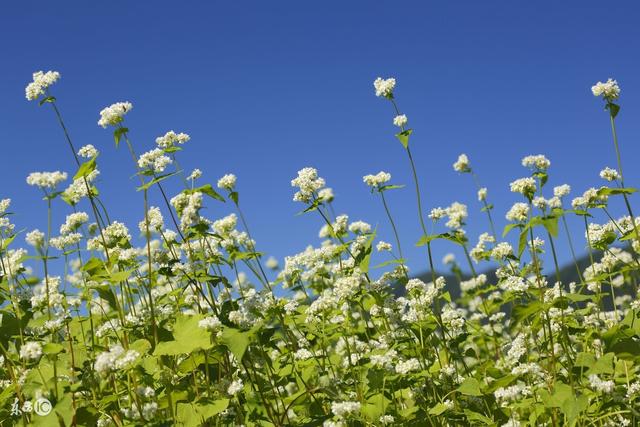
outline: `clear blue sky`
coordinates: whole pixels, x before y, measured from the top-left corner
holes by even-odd
[[[607,115],[589,90],[594,81],[615,77],[622,88],[619,130],[628,184],[636,187],[640,174],[633,161],[640,155],[640,24],[640,5],[634,2],[554,1],[423,1],[223,2],[113,1],[102,4],[84,1],[44,2],[5,2],[0,15],[0,44],[4,58],[0,83],[0,115],[2,122],[1,196],[14,199],[15,222],[22,228],[45,227],[45,213],[39,193],[24,182],[29,171],[62,169],[74,174],[74,165],[52,112],[24,99],[24,88],[34,70],[59,70],[63,78],[53,89],[76,145],[93,144],[100,149],[101,188],[112,217],[135,227],[142,215],[142,202],[135,190],[134,168],[125,149],[115,150],[111,133],[97,126],[98,111],[116,101],[132,101],[135,109],[125,118],[138,152],[152,148],[155,138],[171,129],[189,133],[193,139],[180,156],[184,169],[201,168],[204,182],[214,183],[225,172],[238,174],[242,202],[260,250],[281,258],[318,242],[319,217],[293,215],[301,209],[291,199],[290,181],[303,166],[315,166],[335,190],[337,211],[378,225],[382,239],[393,241],[381,206],[361,181],[364,174],[389,170],[395,183],[411,184],[406,155],[395,138],[390,104],[374,96],[372,81],[378,76],[394,76],[398,81],[396,96],[414,131],[412,144],[428,208],[457,201],[470,205],[469,234],[473,243],[486,226],[470,177],[455,174],[450,166],[461,151],[467,153],[496,207],[495,215],[504,226],[504,212],[518,198],[507,190],[509,182],[528,173],[519,163],[523,155],[545,153],[552,161],[550,186],[569,182],[577,193],[600,183],[599,170],[615,164]],[[423,253],[412,245],[420,235],[411,186],[389,196],[414,272],[423,269]],[[207,214],[215,218],[228,213],[231,207],[211,202]],[[448,242],[437,242],[434,249],[437,258],[454,249]],[[68,207],[57,205],[58,215],[68,214]]]

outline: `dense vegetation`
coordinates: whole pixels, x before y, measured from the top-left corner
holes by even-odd
[[[181,425],[342,426],[423,425],[575,426],[638,425],[639,415],[640,302],[637,298],[640,240],[630,200],[635,189],[625,186],[615,127],[620,89],[615,81],[595,84],[592,94],[602,99],[610,122],[618,165],[600,172],[606,186],[591,188],[569,202],[570,186],[546,187],[551,162],[541,154],[522,159],[527,175],[510,183],[516,202],[506,214],[509,225],[497,230],[496,214],[465,154],[452,165],[457,172],[472,175],[478,188],[478,214],[487,216],[487,229],[474,244],[464,231],[469,207],[457,201],[444,209],[423,204],[417,165],[411,151],[411,130],[395,99],[395,79],[376,79],[375,94],[393,108],[398,144],[389,148],[405,151],[414,182],[408,189],[391,183],[390,173],[382,172],[362,178],[384,210],[394,243],[382,242],[368,223],[335,214],[333,193],[314,168],[303,168],[291,182],[302,211],[319,219],[321,243],[286,259],[281,269],[252,238],[243,214],[234,174],[225,175],[214,185],[202,183],[199,169],[187,174],[177,164],[188,135],[171,131],[157,138],[155,147],[139,156],[129,134],[130,102],[115,103],[100,113],[99,125],[112,131],[116,149],[129,151],[139,182],[141,221],[130,228],[112,218],[98,190],[99,152],[94,146],[75,147],[52,92],[58,72],[37,72],[26,90],[27,98],[56,116],[75,165],[73,178],[60,171],[31,173],[26,182],[44,195],[42,209],[49,217],[45,231],[33,230],[22,235],[12,223],[10,199],[0,200],[0,417],[4,425]],[[388,191],[415,191],[417,219],[424,234],[401,243],[386,195]],[[450,271],[447,280],[437,274],[431,248],[437,244],[459,245],[466,257],[461,265],[450,255],[444,260]],[[401,244],[422,246],[425,256],[419,268],[431,272],[425,280],[410,275]],[[576,281],[564,281],[555,247],[558,239],[568,239]],[[204,205],[224,203],[235,212],[216,220],[203,217]],[[163,186],[169,178],[185,184],[179,194],[167,195]],[[584,236],[568,234],[567,220],[584,223]],[[51,224],[53,209],[68,212],[64,225]],[[618,220],[610,214],[609,204],[620,204],[628,213]],[[384,253],[388,261],[374,267],[370,261],[373,251]],[[573,249],[589,248],[588,264],[576,259]],[[149,206],[149,192],[159,192],[163,206]],[[3,186],[4,191],[17,191],[18,182]]]

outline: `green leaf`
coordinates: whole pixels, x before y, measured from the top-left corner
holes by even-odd
[[[401,132],[395,135],[396,137],[401,143],[406,150],[408,148],[409,138],[413,131],[412,129],[408,129],[406,130]]]
[[[608,102],[605,108],[609,110],[611,116],[615,119],[618,114],[620,110],[620,106],[612,102]]]
[[[207,420],[223,411],[228,407],[229,399],[224,398],[213,401],[208,401],[204,400],[197,403],[177,403],[177,419],[181,426],[190,427],[198,427],[204,424]]]
[[[525,227],[520,233],[519,239],[518,250],[518,258],[520,258],[526,247],[527,243],[527,230]]]
[[[155,355],[173,355],[189,353],[201,349],[207,349],[213,346],[211,339],[210,333],[198,326],[199,321],[204,317],[197,315],[191,316],[181,315],[176,320],[173,330],[174,341],[160,342],[157,346],[154,352]]]
[[[477,422],[482,423],[486,425],[491,425],[489,426],[495,425],[495,422],[489,418],[477,412],[467,409],[465,409],[464,412],[466,416],[468,421],[473,422]]]
[[[396,189],[400,189],[405,187],[405,185],[386,185],[379,187],[379,191],[384,191]]]
[[[75,174],[73,179],[76,180],[80,178],[88,176],[88,175],[96,169],[96,157],[92,158],[86,162],[82,163],[76,174]]]
[[[443,403],[438,403],[433,407],[428,410],[429,414],[434,415],[440,415],[447,411],[448,407]]]
[[[553,238],[558,236],[558,217],[552,216],[551,217],[547,217],[543,218],[543,224],[545,228]]]
[[[512,224],[507,224],[504,228],[502,235],[502,237],[505,237],[509,232],[515,228],[519,227],[522,225],[515,223],[510,223]]]
[[[212,184],[207,184],[189,191],[189,193],[198,192],[200,192],[214,199],[218,200],[225,203],[225,199],[219,194],[215,191],[211,185]]]
[[[155,178],[141,186],[136,189],[138,191],[146,190],[148,189],[157,183],[158,183],[166,179],[179,173],[180,172],[175,172],[166,174],[155,177]]]
[[[48,96],[39,101],[39,106],[41,106],[46,103],[52,103],[56,101],[56,98],[52,96]]]
[[[483,394],[480,389],[480,384],[478,380],[472,377],[467,377],[463,382],[458,388],[457,390],[461,393],[465,395],[472,396],[482,396]]]
[[[229,327],[226,327],[223,331],[220,340],[234,355],[238,361],[241,361],[243,356],[247,349],[250,343],[251,331],[241,331],[237,329]]]
[[[45,354],[50,355],[55,355],[62,352],[64,348],[61,344],[57,343],[49,342],[44,345],[42,349]]]
[[[120,127],[115,130],[114,131],[114,137],[116,148],[118,147],[122,136],[126,134],[129,130],[129,129],[124,127]]]

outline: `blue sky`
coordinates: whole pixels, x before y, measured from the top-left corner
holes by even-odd
[[[640,173],[633,165],[640,154],[640,58],[637,54],[640,37],[640,5],[632,2],[530,2],[496,1],[316,2],[112,1],[99,7],[93,2],[7,2],[0,16],[0,45],[4,57],[0,87],[0,113],[3,135],[0,198],[11,197],[19,228],[46,227],[44,206],[37,191],[24,183],[28,172],[59,169],[76,172],[52,110],[24,100],[24,88],[34,70],[60,70],[62,79],[53,89],[76,146],[91,143],[101,150],[99,187],[112,217],[127,222],[133,230],[142,215],[142,202],[135,190],[134,167],[126,151],[114,147],[111,133],[97,126],[98,112],[116,101],[131,101],[135,107],[126,120],[138,153],[152,148],[155,138],[169,130],[189,133],[192,138],[179,160],[186,170],[198,167],[204,171],[203,182],[213,183],[226,172],[238,174],[242,203],[260,250],[279,258],[318,243],[319,216],[294,216],[302,208],[293,202],[290,181],[303,166],[315,166],[337,194],[335,210],[377,225],[382,239],[393,241],[382,207],[362,182],[363,174],[390,171],[396,184],[412,184],[405,152],[394,138],[393,113],[389,103],[375,97],[371,82],[378,76],[394,76],[398,81],[396,96],[415,133],[411,141],[428,209],[458,201],[470,205],[469,234],[472,241],[487,228],[470,178],[453,173],[451,165],[459,153],[467,153],[496,207],[495,214],[502,229],[506,209],[519,198],[509,192],[509,182],[528,173],[519,163],[523,155],[544,153],[552,160],[550,186],[568,182],[576,195],[592,185],[602,185],[597,173],[606,165],[616,167],[607,115],[589,90],[594,82],[612,77],[620,81],[622,96],[618,124],[628,186],[636,186]],[[388,196],[413,271],[425,269],[423,251],[412,246],[420,235],[411,186]],[[232,207],[210,202],[206,214],[214,218],[227,214]],[[448,242],[435,243],[436,258],[456,249]],[[570,259],[564,243],[560,242],[561,261]],[[56,205],[57,216],[68,213],[68,206]],[[572,226],[581,234],[578,220]],[[178,191],[178,179],[170,188]]]

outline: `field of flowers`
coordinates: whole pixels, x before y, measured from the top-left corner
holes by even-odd
[[[398,128],[396,149],[405,151],[414,180],[409,187],[394,185],[386,171],[362,177],[375,203],[381,203],[396,238],[390,243],[378,239],[372,225],[334,213],[333,193],[315,168],[302,168],[290,183],[302,214],[317,216],[320,242],[286,259],[281,269],[252,238],[241,205],[234,174],[224,175],[213,185],[201,182],[201,171],[184,172],[177,161],[190,136],[170,131],[156,139],[156,147],[140,155],[129,137],[129,102],[116,103],[100,111],[98,123],[114,137],[115,149],[126,150],[139,183],[141,222],[127,225],[112,218],[97,186],[99,152],[93,145],[75,146],[53,93],[59,72],[37,72],[26,88],[26,98],[56,117],[61,127],[60,144],[68,145],[73,176],[61,171],[32,173],[26,178],[48,219],[45,231],[20,232],[12,222],[10,199],[0,199],[0,422],[4,425],[72,426],[388,426],[634,426],[640,424],[640,301],[636,296],[640,269],[640,235],[629,197],[638,190],[625,185],[615,127],[620,89],[616,81],[598,82],[591,90],[604,107],[603,126],[611,126],[618,167],[601,170],[602,185],[569,200],[570,186],[546,187],[550,162],[543,154],[523,158],[523,177],[510,182],[515,202],[505,215],[509,223],[503,230],[496,227],[493,207],[464,153],[452,166],[456,172],[470,175],[470,185],[478,185],[477,215],[487,216],[486,232],[472,240],[464,231],[469,208],[458,201],[445,208],[428,206],[419,185],[425,178],[411,153],[411,129],[397,102],[395,79],[375,79],[374,91]],[[410,242],[400,242],[386,191],[415,191],[415,212],[423,233]],[[459,245],[466,256],[462,266],[452,256],[444,259],[453,281],[438,276],[431,245]],[[425,250],[420,270],[431,272],[428,284],[408,272],[401,245],[418,245]],[[570,250],[579,281],[562,283],[556,246],[561,238]],[[233,213],[218,220],[201,215],[204,205],[224,203]],[[185,185],[179,194],[167,194],[163,185],[169,178]],[[587,247],[590,265],[580,269],[575,252]],[[584,235],[570,235],[567,220],[584,224]],[[620,219],[610,215],[609,204],[619,204],[628,214]],[[52,224],[53,209],[68,213],[64,224]],[[388,257],[382,265],[370,265],[374,250]],[[149,206],[150,192],[161,194],[163,206]],[[459,287],[461,297],[453,299],[449,290]]]

